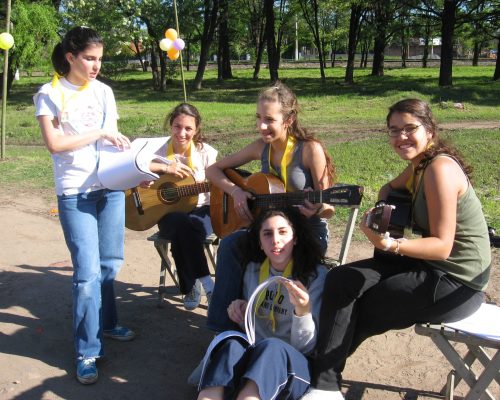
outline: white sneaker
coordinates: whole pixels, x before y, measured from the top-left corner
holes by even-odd
[[[322,390],[316,389],[311,387],[306,393],[300,400],[344,400],[344,398],[341,392],[342,391],[332,391]]]
[[[184,308],[187,310],[192,310],[196,309],[199,305],[201,300],[201,284],[197,279],[191,290],[188,294],[184,296],[183,300]]]

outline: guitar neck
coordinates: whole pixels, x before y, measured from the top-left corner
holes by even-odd
[[[286,193],[256,194],[252,202],[252,206],[257,207],[283,207],[297,205],[303,205],[306,199],[307,200],[312,203],[326,203],[332,205],[348,205],[359,204],[361,197],[359,193],[359,187],[348,187],[344,185],[340,185],[337,187],[333,187],[325,190],[307,191],[301,191]]]
[[[175,191],[175,195],[180,198],[181,197],[190,197],[199,195],[201,193],[205,193],[210,191],[210,183],[207,181],[204,182],[196,183],[195,184],[164,188],[159,190],[163,196],[161,197],[166,197],[166,195],[171,195],[173,190]]]

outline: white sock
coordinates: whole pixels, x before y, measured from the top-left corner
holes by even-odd
[[[202,285],[205,292],[205,293],[209,293],[213,291],[214,287],[214,282],[210,275],[206,275],[206,276],[199,278],[198,278]]]

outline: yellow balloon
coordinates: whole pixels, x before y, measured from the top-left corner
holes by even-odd
[[[167,53],[170,60],[174,61],[178,59],[180,54],[180,52],[176,49],[173,46]]]
[[[9,50],[14,44],[14,39],[13,37],[10,33],[4,32],[0,34],[0,48],[4,50]]]
[[[170,28],[166,30],[165,34],[165,38],[167,38],[173,41],[177,39],[178,35],[176,30],[172,28]]]

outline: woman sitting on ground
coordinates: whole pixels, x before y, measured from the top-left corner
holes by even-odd
[[[310,375],[309,362],[305,355],[315,347],[317,322],[324,282],[327,270],[321,263],[320,247],[305,217],[296,210],[292,209],[263,211],[252,224],[241,249],[244,259],[243,296],[231,302],[227,309],[228,317],[242,328],[248,300],[258,285],[270,277],[284,277],[270,284],[257,298],[255,314],[255,345],[251,346],[239,337],[226,337],[214,349],[202,375],[198,400],[235,398],[240,399],[268,399],[275,398],[295,400],[300,398],[308,388]]]

